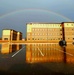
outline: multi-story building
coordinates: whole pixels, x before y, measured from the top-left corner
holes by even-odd
[[[27,26],[27,41],[34,41],[32,40],[37,41],[47,41],[54,42],[52,41],[56,42],[62,39],[62,28],[61,23],[28,23]]]
[[[65,41],[66,39],[67,45],[65,49],[66,53],[65,51],[66,55],[66,62],[70,63],[74,63],[74,22],[63,22],[62,24],[63,28],[64,36]]]
[[[70,63],[74,63],[74,49],[73,51],[74,43],[74,22],[63,22],[61,23],[28,23],[27,26],[27,41],[34,41],[32,42],[36,41],[34,42],[39,41],[46,41],[50,43],[51,44],[39,44],[31,45],[27,45],[26,50],[26,61],[29,62],[39,62],[43,61],[41,62],[48,61],[52,61],[50,62],[58,61],[56,62],[61,61]],[[62,46],[62,47],[58,44],[60,40],[65,40],[67,44],[67,46]]]
[[[18,39],[17,38],[17,31],[10,29],[4,29],[2,33],[2,40],[6,40],[10,41]],[[16,45],[12,45],[7,43],[6,44],[2,44],[2,48],[1,53],[10,53],[16,50]]]
[[[58,42],[63,39],[62,31],[62,27],[61,23],[28,23],[27,26],[27,41],[34,41],[32,42],[37,41],[44,41],[52,43],[50,44],[39,44],[31,45],[27,45],[26,50],[26,61],[29,62],[43,62],[46,61],[44,62],[48,61],[52,61],[50,62],[55,61],[57,62],[58,60],[60,62],[64,60],[63,51],[62,53],[62,48],[60,47]],[[54,43],[56,44],[53,44]]]
[[[21,34],[22,36],[21,32],[19,36],[19,32],[17,33],[18,32],[12,29],[4,29],[2,33],[2,40],[5,41],[3,40],[7,41],[6,40],[10,42],[11,41],[16,40],[20,40],[22,38]],[[4,43],[6,44],[2,44],[1,54],[2,53],[10,53],[18,49],[19,49],[17,45],[13,44],[12,45],[8,43]]]

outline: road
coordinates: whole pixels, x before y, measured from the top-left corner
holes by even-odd
[[[25,54],[26,56],[25,52],[26,54],[25,45],[23,45],[22,49],[21,49],[18,51],[14,52],[10,54],[0,54],[0,74],[4,74],[7,75],[5,74],[10,75],[10,74],[13,75],[17,74],[20,75],[60,75],[60,74],[64,75],[68,75],[73,74],[74,75],[74,64],[59,63],[33,63],[35,64],[30,63],[32,64],[26,63],[25,58]]]

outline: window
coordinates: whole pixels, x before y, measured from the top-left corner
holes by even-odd
[[[60,38],[57,39],[60,40]]]
[[[62,31],[62,29],[59,30]]]
[[[62,41],[62,38],[61,39]]]
[[[39,38],[38,39],[39,41]]]
[[[74,45],[74,41],[72,44]]]
[[[60,35],[62,35],[61,33]]]
[[[30,38],[27,39],[30,40]]]
[[[52,39],[55,40],[55,39],[56,38]]]
[[[72,29],[73,31],[74,29],[74,28]]]
[[[73,26],[73,24],[70,25]]]
[[[31,39],[34,40],[34,38]]]
[[[4,40],[8,40],[8,38],[4,38]]]
[[[61,24],[60,27],[62,26]]]

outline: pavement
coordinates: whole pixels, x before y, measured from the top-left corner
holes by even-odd
[[[0,54],[0,75],[74,75],[74,64],[60,63],[54,63],[56,62],[52,63],[53,62],[49,63],[26,63],[25,58],[26,60],[25,56],[26,54],[25,45],[23,45],[22,49],[21,49],[18,51],[8,54]]]

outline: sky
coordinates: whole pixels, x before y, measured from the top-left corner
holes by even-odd
[[[61,22],[70,21],[74,21],[74,14],[73,16],[74,12],[74,0],[0,0],[0,38],[2,35],[2,29],[13,29],[19,31],[21,31],[23,34],[23,38],[26,37],[26,23],[33,22]]]

